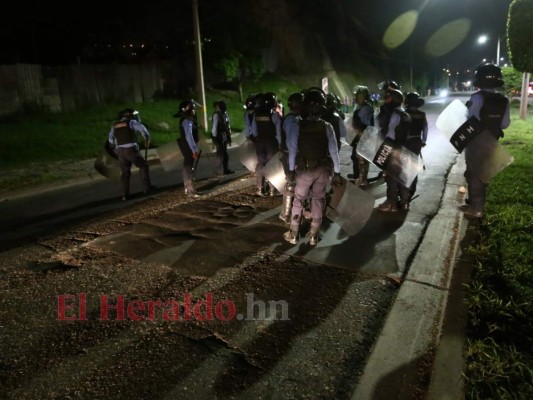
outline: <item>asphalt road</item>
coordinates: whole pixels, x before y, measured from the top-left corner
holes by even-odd
[[[221,180],[209,179],[214,166],[206,157],[198,172],[198,184],[206,195],[195,201],[183,196],[178,172],[166,173],[159,167],[152,168],[153,182],[159,187],[156,194],[120,203],[117,182],[100,180],[6,200],[0,204],[2,251],[0,255],[0,394],[8,399],[109,399],[318,398],[349,399],[398,289],[395,279],[404,275],[431,218],[439,208],[448,171],[458,154],[434,126],[437,115],[451,99],[430,99],[425,105],[431,132],[423,154],[426,168],[420,175],[417,195],[408,213],[382,214],[375,210],[363,229],[355,236],[346,236],[330,221],[325,221],[321,243],[313,249],[303,240],[296,248],[281,240],[286,227],[277,217],[282,197],[255,197],[254,178],[241,167],[237,174]],[[367,190],[378,204],[384,200],[385,186],[380,179]],[[351,172],[350,147],[342,148],[342,176]]]

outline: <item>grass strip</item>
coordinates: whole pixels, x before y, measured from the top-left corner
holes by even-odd
[[[533,122],[519,120],[513,111],[512,123],[501,142],[514,157],[514,162],[494,178],[490,184],[486,207],[486,219],[479,227],[480,240],[468,249],[475,261],[471,282],[468,286],[467,304],[469,309],[469,318],[467,331],[466,367],[464,372],[466,399],[499,399],[533,399],[533,261],[533,178]]]

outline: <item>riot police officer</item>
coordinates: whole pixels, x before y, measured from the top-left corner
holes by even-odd
[[[257,183],[257,195],[262,196],[266,194],[265,185],[265,178],[263,169],[270,159],[277,153],[281,139],[281,116],[275,110],[278,104],[276,94],[269,92],[261,95],[258,99],[259,100],[253,116],[250,136],[255,143],[256,153],[258,161],[257,166],[255,171]],[[269,182],[270,195],[274,195],[275,189]]]
[[[327,122],[321,119],[320,115],[325,111],[326,98],[323,92],[316,89],[305,91],[302,109],[302,120],[295,127],[291,135],[287,137],[287,144],[289,151],[289,179],[295,183],[295,196],[291,213],[290,230],[284,233],[283,238],[290,243],[295,245],[298,241],[300,224],[304,207],[304,202],[310,194],[311,200],[311,226],[308,234],[310,245],[316,245],[318,241],[319,230],[324,212],[326,189],[330,181],[332,166],[334,171],[333,184],[337,185],[343,183],[340,174],[340,163],[336,138],[333,127]]]
[[[402,106],[404,99],[403,93],[399,90],[395,89],[388,89],[385,94],[385,102],[382,108],[382,112],[380,120],[380,129],[382,133],[386,135],[386,139],[390,140],[395,147],[404,145],[407,137],[410,121],[410,116],[405,111]],[[385,179],[387,187],[387,200],[378,206],[378,211],[389,212],[394,212],[398,211],[398,197],[400,197],[400,208],[405,211],[409,210],[410,189],[402,185],[395,179],[390,174],[386,174]]]
[[[465,174],[468,188],[468,203],[460,207],[467,218],[482,218],[486,197],[488,182],[481,178],[474,172],[476,164],[491,158],[493,148],[488,148],[479,142],[484,139],[482,133],[491,135],[497,140],[504,135],[502,130],[510,126],[510,114],[509,99],[495,90],[504,84],[501,68],[493,64],[483,64],[476,69],[473,85],[480,89],[472,94],[468,103],[468,117],[476,117],[481,123],[481,132],[466,145],[465,152],[466,170]]]
[[[359,86],[354,94],[356,105],[353,115],[352,122],[352,128],[356,131],[356,135],[351,144],[352,148],[352,152],[351,159],[353,163],[353,177],[356,181],[356,185],[363,186],[368,185],[368,180],[369,162],[361,156],[357,154],[356,149],[357,145],[362,134],[367,127],[374,125],[374,110],[371,103],[369,89],[365,86]]]
[[[302,92],[291,94],[288,99],[288,105],[290,112],[284,116],[282,126],[281,142],[280,146],[281,156],[280,158],[284,169],[286,180],[285,192],[283,198],[282,207],[279,218],[286,223],[290,223],[290,215],[294,194],[294,187],[293,182],[289,180],[289,153],[287,145],[287,137],[291,137],[300,120],[301,109],[304,96]]]
[[[228,168],[229,157],[227,147],[231,145],[231,127],[229,114],[227,112],[227,104],[223,101],[217,101],[213,104],[215,111],[212,116],[212,132],[211,130],[213,144],[216,146],[216,173],[217,177],[221,177],[221,176],[234,173],[235,171]]]
[[[173,116],[179,118],[180,137],[176,140],[184,159],[182,174],[184,185],[185,194],[192,197],[199,197],[200,194],[195,190],[193,182],[193,170],[194,162],[200,157],[198,144],[199,140],[197,120],[195,109],[195,102],[191,100],[184,100],[179,105],[179,111]]]
[[[405,147],[417,155],[421,155],[421,150],[426,144],[428,132],[428,124],[426,115],[424,111],[418,109],[425,104],[424,98],[423,100],[417,92],[410,92],[405,97],[405,110],[410,115],[411,119],[405,145]],[[416,191],[418,177],[416,177],[410,187],[411,193],[410,197],[411,199]]]
[[[245,133],[245,137],[249,139],[251,137],[251,133],[253,117],[254,112],[256,105],[257,98],[257,94],[249,94],[243,106],[244,110],[245,110],[243,118],[244,118]]]
[[[148,161],[140,155],[137,140],[137,134],[140,132],[144,139],[144,144],[146,149],[149,147],[150,139],[149,133],[145,126],[141,123],[138,111],[129,108],[123,110],[118,113],[119,120],[113,124],[108,135],[108,141],[110,145],[116,152],[121,170],[121,183],[123,195],[122,200],[127,200],[129,196],[130,188],[131,168],[133,163],[138,169],[144,186],[144,193],[147,194],[155,188],[151,185],[149,170]]]
[[[385,118],[389,110],[386,109],[385,104],[385,100],[387,93],[391,90],[397,90],[401,91],[401,87],[396,81],[390,80],[386,80],[377,85],[380,90],[381,90],[383,99],[384,99],[384,103],[380,106],[378,114],[376,117],[377,123],[380,127],[383,125],[382,118]]]
[[[338,111],[340,107],[340,99],[332,93],[328,93],[326,96],[326,110],[321,116],[321,118],[332,125],[334,129],[337,142],[338,150],[340,150],[341,146],[341,138],[346,137],[346,129],[344,123],[344,116],[341,117]]]

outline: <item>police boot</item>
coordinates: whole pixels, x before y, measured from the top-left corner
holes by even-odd
[[[283,239],[292,244],[297,244],[298,240],[298,230],[291,227],[291,229],[283,234]]]
[[[307,234],[306,236],[310,237],[309,238],[309,244],[313,246],[317,245],[319,237],[318,238],[319,232],[319,227],[312,226],[310,230]]]

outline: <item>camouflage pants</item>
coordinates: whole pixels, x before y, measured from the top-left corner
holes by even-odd
[[[330,179],[330,168],[325,165],[320,165],[315,168],[297,172],[296,185],[294,193],[294,199],[291,214],[291,230],[298,231],[304,207],[304,202],[310,194],[311,202],[311,215],[312,219],[311,226],[317,228],[321,226],[323,216],[325,201],[326,189]]]

